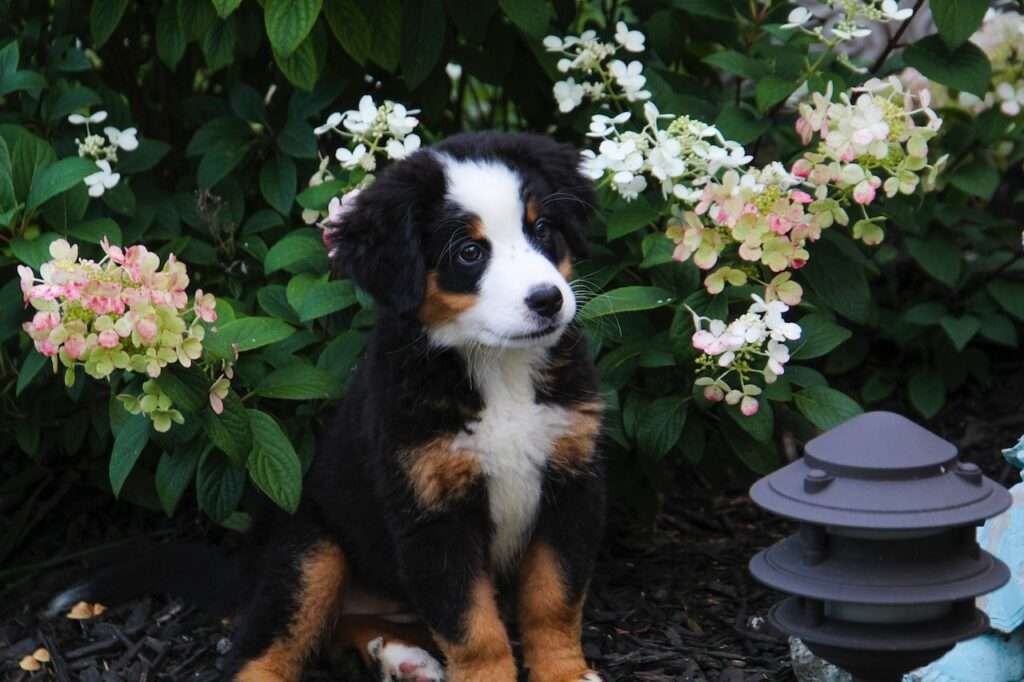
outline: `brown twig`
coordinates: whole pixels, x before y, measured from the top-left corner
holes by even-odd
[[[919,11],[924,4],[925,0],[917,0],[913,9],[913,14],[905,21],[900,26],[890,39],[882,53],[869,70],[872,74],[876,74],[884,64],[887,58],[896,47],[911,23],[917,15]]]

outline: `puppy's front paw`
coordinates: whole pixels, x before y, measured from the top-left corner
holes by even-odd
[[[445,678],[443,667],[425,650],[396,641],[386,642],[382,636],[367,643],[367,650],[371,658],[379,664],[382,676],[382,682],[443,682]]]
[[[603,678],[595,671],[588,671],[580,678],[579,678],[578,682],[603,682]]]

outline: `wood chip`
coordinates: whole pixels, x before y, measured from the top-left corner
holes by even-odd
[[[38,671],[42,667],[40,662],[31,656],[24,656],[19,663],[19,666],[22,670],[30,672]]]
[[[67,618],[75,620],[86,620],[91,619],[94,615],[92,606],[88,603],[84,601],[80,601],[74,605],[67,615]]]
[[[46,648],[40,647],[33,652],[32,657],[37,661],[44,663],[50,662],[51,658],[50,653]]]

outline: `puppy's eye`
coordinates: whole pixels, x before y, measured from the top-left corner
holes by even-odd
[[[483,256],[483,250],[478,244],[467,244],[460,249],[457,254],[457,258],[459,262],[465,265],[472,265],[480,261]]]
[[[532,229],[534,237],[539,241],[544,242],[550,237],[550,230],[546,221],[542,219],[538,219],[534,224]]]

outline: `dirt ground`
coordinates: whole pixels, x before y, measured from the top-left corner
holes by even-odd
[[[693,471],[681,471],[673,493],[653,523],[642,524],[621,509],[614,510],[585,615],[584,644],[587,657],[610,681],[667,682],[752,682],[756,680],[792,681],[785,641],[762,623],[768,609],[780,596],[758,586],[747,573],[747,562],[755,552],[792,532],[788,524],[757,509],[743,494],[743,485],[723,496]],[[196,609],[156,595],[113,607],[91,620],[39,619],[34,613],[62,580],[82,569],[81,560],[63,560],[99,543],[157,533],[194,536],[204,530],[195,518],[155,528],[123,505],[115,509],[103,495],[83,493],[83,498],[67,505],[75,511],[71,544],[35,549],[25,561],[37,567],[0,570],[0,678],[22,682],[47,680],[97,682],[175,680],[214,682],[230,646],[230,626]],[[1020,395],[1024,395],[1024,375],[1017,366],[1002,373],[998,389],[973,391],[955,399],[929,427],[960,445],[964,458],[980,463],[989,475],[1009,486],[1018,480],[1016,471],[1002,463],[998,449],[1011,445],[1024,429]],[[352,659],[333,669],[316,661],[304,680],[374,681]],[[36,674],[20,671],[17,661],[43,646],[53,659]]]

